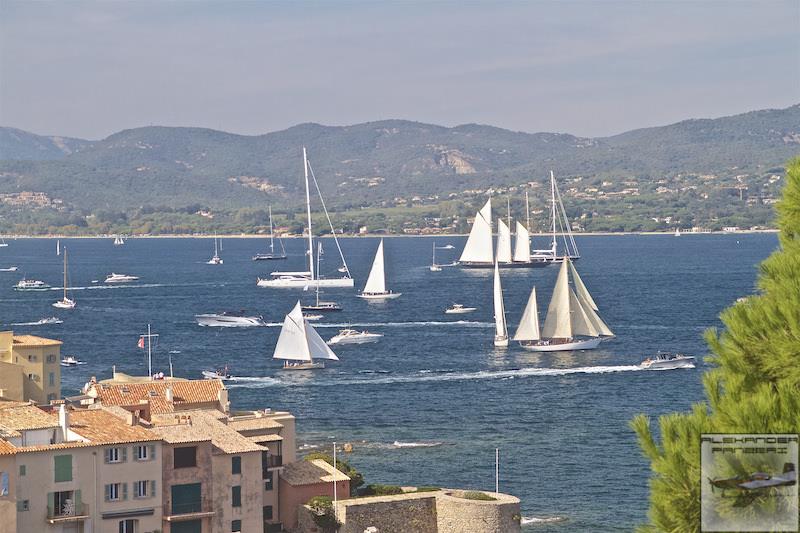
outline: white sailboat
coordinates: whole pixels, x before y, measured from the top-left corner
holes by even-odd
[[[64,251],[63,274],[63,298],[58,301],[53,303],[52,306],[57,308],[64,309],[73,309],[76,305],[75,300],[68,298],[67,291],[68,280],[67,279],[67,250],[65,246]]]
[[[0,237],[0,247],[8,247],[8,244],[6,243],[2,237]]]
[[[368,279],[363,290],[358,296],[364,299],[393,299],[399,297],[403,293],[395,293],[386,288],[385,264],[383,244],[383,240],[381,238],[372,266]]]
[[[123,245],[125,244],[124,240],[120,235],[116,235],[114,241],[114,245],[118,246]]]
[[[221,259],[219,255],[218,244],[218,240],[215,234],[214,241],[214,254],[212,258],[206,262],[206,264],[213,265],[221,265],[225,262]]]
[[[437,272],[442,271],[442,267],[436,263],[435,255],[436,245],[435,241],[433,242],[432,259],[432,263],[430,267],[429,266],[430,271],[435,272]]]
[[[513,261],[516,262],[527,263],[531,261],[530,244],[530,238],[527,228],[518,221],[516,223],[516,237],[513,256]]]
[[[285,288],[333,287],[350,288],[354,286],[354,282],[351,276],[345,260],[337,237],[320,191],[318,184],[308,161],[305,147],[303,147],[303,154],[306,200],[308,249],[307,248],[308,264],[308,271],[278,271],[270,273],[270,279],[257,278],[257,285],[261,287]],[[314,245],[310,201],[309,170],[323,209],[327,219],[345,271],[345,276],[338,278],[322,278],[319,274],[319,269],[314,269]]]
[[[509,343],[507,327],[505,316],[504,306],[501,283],[498,264],[495,261],[494,280],[494,307],[495,329],[494,345],[498,347],[506,347]]]
[[[674,235],[676,237],[680,237],[681,235],[680,229],[678,228],[676,228]]]
[[[272,213],[270,205],[269,210],[270,234],[270,253],[258,253],[252,258],[254,261],[265,260],[283,260],[287,258],[282,239],[278,239],[281,249],[281,254],[275,254],[274,239],[274,231]]]
[[[546,263],[559,263],[568,258],[574,261],[578,260],[580,256],[572,231],[571,226],[562,201],[559,190],[556,183],[553,171],[550,171],[551,198],[550,208],[551,222],[551,247],[548,249],[543,249],[533,250],[532,261],[542,261]],[[559,252],[558,247],[558,236],[560,232],[563,244],[563,251]]]
[[[498,218],[497,247],[497,262],[503,264],[508,264],[512,262],[511,237],[510,227],[500,218]]]
[[[476,215],[468,238],[459,260],[460,265],[468,267],[484,267],[492,265],[494,260],[494,255],[492,233],[492,221],[491,197]]]
[[[61,255],[60,246],[60,240],[57,240],[57,256],[59,256]]]
[[[615,336],[597,313],[598,307],[589,293],[569,258],[565,258],[558,276],[541,333],[538,326],[538,311],[534,286],[514,340],[518,340],[522,347],[534,351],[545,352],[595,349],[604,338]],[[571,273],[573,285],[568,284]]]
[[[339,360],[336,355],[308,322],[303,317],[299,300],[290,313],[286,317],[274,351],[273,358],[283,360],[284,364],[283,369],[288,370],[303,370],[324,368],[324,360]]]

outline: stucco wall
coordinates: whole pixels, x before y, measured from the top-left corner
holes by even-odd
[[[461,533],[467,531],[478,533],[490,533],[494,532],[513,533],[520,531],[520,510],[519,499],[510,495],[489,493],[497,501],[468,500],[455,496],[463,491],[445,491],[437,497],[437,533]]]
[[[437,511],[436,496],[429,495],[424,497],[399,499],[390,497],[364,499],[363,503],[359,503],[360,498],[339,506],[340,510],[339,519],[345,525],[339,530],[343,533],[362,533],[370,526],[377,527],[380,533],[437,533]],[[460,531],[478,531],[468,528]]]
[[[319,496],[327,496],[333,498],[333,483],[321,483],[297,486],[293,486],[289,484],[282,478],[280,480],[280,517],[284,528],[288,530],[296,527],[298,518],[298,507],[307,503],[312,497]],[[344,497],[349,497],[349,480],[337,482],[337,495]]]
[[[263,530],[262,520],[261,451],[236,454],[220,454],[212,456],[213,472],[213,491],[215,515],[212,519],[214,531],[230,532],[232,520],[241,520],[242,526],[241,532],[259,531]],[[241,486],[241,507],[232,507],[232,486]],[[232,456],[241,456],[241,474],[232,474]]]
[[[213,510],[211,441],[202,442],[179,444],[168,444],[162,445],[162,462],[163,468],[162,497],[164,514],[171,514],[171,489],[172,485],[192,483],[201,483],[202,511]],[[174,469],[174,447],[197,446],[196,467]],[[202,521],[202,533],[211,533],[211,521],[205,517]],[[163,533],[170,533],[170,522],[163,521]]]

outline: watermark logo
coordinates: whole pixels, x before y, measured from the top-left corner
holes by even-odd
[[[740,532],[770,531],[781,532],[798,530],[798,445],[799,437],[795,434],[702,434],[701,439],[701,462],[702,478],[701,501],[701,530],[705,532]]]

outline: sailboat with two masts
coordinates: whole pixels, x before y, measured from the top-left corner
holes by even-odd
[[[224,262],[219,255],[218,243],[218,239],[215,234],[214,241],[214,254],[211,259],[206,262],[206,264],[213,265],[222,265]]]
[[[554,175],[554,171],[550,171],[551,199],[550,203],[551,229],[551,247],[548,249],[543,249],[533,250],[532,260],[543,261],[547,264],[563,262],[564,258],[568,258],[574,262],[581,258],[572,231],[568,216],[567,216]],[[559,233],[562,238],[563,250],[559,253],[558,246],[558,239]]]
[[[271,206],[269,208],[270,236],[270,246],[269,244],[270,252],[268,253],[258,253],[251,259],[255,261],[266,260],[283,260],[287,258],[286,252],[281,238],[278,239],[281,250],[280,254],[275,253],[273,220]]]
[[[63,278],[63,298],[58,301],[53,303],[52,306],[57,308],[64,309],[71,309],[75,308],[76,304],[75,300],[68,297],[67,288],[68,284],[67,267],[67,249],[68,248],[64,247]]]
[[[387,289],[386,284],[384,248],[384,242],[381,238],[372,266],[372,267],[363,291],[357,296],[364,299],[393,299],[399,297],[403,293],[396,293]]]
[[[270,279],[257,278],[257,285],[261,287],[284,288],[297,288],[306,289],[310,287],[332,287],[351,288],[355,285],[349,270],[323,199],[317,182],[307,157],[306,147],[303,147],[303,155],[306,201],[308,249],[307,247],[308,271],[277,271],[270,273]],[[345,276],[338,278],[322,278],[319,273],[319,269],[315,269],[314,242],[310,201],[309,173],[310,173],[329,225],[345,271]]]
[[[598,314],[598,307],[578,274],[571,260],[567,256],[562,263],[547,312],[543,328],[540,333],[535,287],[533,288],[514,338],[525,349],[540,352],[587,350],[596,348],[604,338],[614,337],[613,333]],[[573,284],[568,283],[571,274]]]
[[[314,329],[303,317],[299,300],[290,313],[286,315],[273,355],[273,359],[284,360],[283,370],[306,370],[324,368],[324,360],[339,360],[336,355]]]

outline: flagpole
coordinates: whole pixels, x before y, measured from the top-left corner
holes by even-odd
[[[495,460],[496,458],[495,471],[495,493],[499,495],[499,448],[496,448],[496,455]]]
[[[337,489],[336,472],[338,469],[336,463],[336,443],[334,440],[333,445],[333,456],[334,470],[333,481],[334,485],[333,489],[334,495],[334,506],[333,508],[335,521],[336,519],[338,523],[337,510]]]
[[[147,333],[148,341],[148,371],[149,379],[151,380],[153,379],[152,366],[152,354],[151,350],[152,344],[151,330],[151,326],[148,322],[148,335]]]

